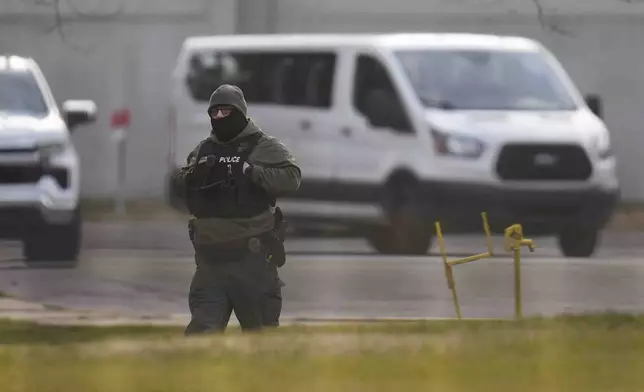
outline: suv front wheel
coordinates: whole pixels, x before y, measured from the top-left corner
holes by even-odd
[[[61,225],[42,223],[38,226],[31,228],[26,235],[23,241],[23,251],[27,265],[32,266],[36,266],[55,261],[57,265],[63,266],[76,267],[81,246],[81,220],[80,207],[74,211],[73,219],[67,224]]]

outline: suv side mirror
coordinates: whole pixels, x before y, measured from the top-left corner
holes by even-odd
[[[96,122],[97,108],[95,102],[91,100],[67,100],[62,105],[62,111],[65,121],[70,132],[79,125]]]
[[[600,118],[603,118],[603,111],[602,100],[600,96],[595,94],[589,94],[584,97],[586,98],[585,99],[586,103],[591,111]]]

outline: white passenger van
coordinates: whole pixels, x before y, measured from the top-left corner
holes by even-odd
[[[279,200],[288,219],[297,225],[338,224],[361,231],[380,253],[426,254],[431,243],[434,221],[440,220],[445,233],[482,233],[481,212],[487,212],[494,232],[521,222],[527,235],[557,235],[564,256],[589,257],[595,252],[600,232],[610,219],[620,195],[609,134],[601,118],[601,99],[597,96],[582,96],[556,58],[538,42],[520,37],[442,33],[436,34],[324,35],[266,35],[191,37],[183,44],[173,76],[172,119],[169,176],[185,163],[187,155],[209,133],[210,125],[206,112],[208,97],[223,82],[238,85],[246,95],[250,115],[266,133],[283,141],[293,152],[304,174],[300,190],[289,199]],[[169,195],[174,206],[176,197]]]
[[[70,134],[80,126],[96,121],[96,104],[90,100],[67,100],[59,107],[39,66],[32,58],[0,54],[0,239],[22,240],[26,264],[54,261],[75,264],[81,247],[80,177],[79,159]]]

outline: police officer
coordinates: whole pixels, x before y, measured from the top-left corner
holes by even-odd
[[[289,150],[278,140],[267,135],[247,116],[247,107],[243,91],[234,85],[222,85],[213,92],[209,101],[208,114],[211,120],[212,130],[210,136],[204,140],[189,154],[186,165],[173,178],[174,190],[184,199],[190,213],[189,234],[195,250],[196,269],[190,286],[189,303],[192,318],[185,331],[186,335],[206,332],[225,331],[233,310],[244,331],[261,329],[265,325],[278,325],[281,308],[281,283],[276,268],[284,264],[283,239],[279,232],[283,222],[275,208],[275,198],[298,190],[301,180],[301,172]]]

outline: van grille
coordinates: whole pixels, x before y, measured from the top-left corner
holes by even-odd
[[[554,145],[540,144],[510,144],[503,147],[497,162],[497,173],[504,180],[586,180],[592,175],[592,165],[585,151],[579,146],[558,144]]]

